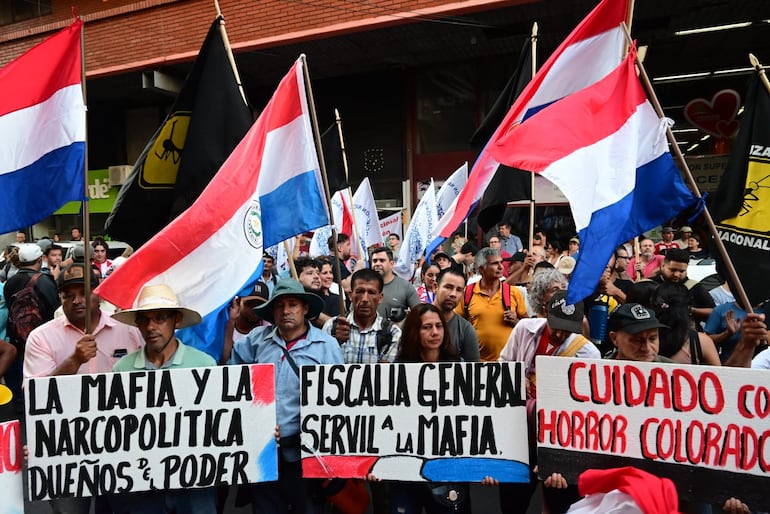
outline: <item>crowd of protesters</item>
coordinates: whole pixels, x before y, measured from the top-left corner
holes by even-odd
[[[263,273],[250,295],[232,300],[220,364],[269,363],[276,364],[276,398],[279,405],[279,481],[242,488],[237,501],[252,504],[253,513],[322,512],[330,495],[321,482],[302,478],[299,454],[299,365],[308,364],[467,361],[519,361],[525,366],[528,402],[537,400],[535,358],[539,355],[770,369],[765,313],[759,308],[750,313],[732,294],[723,276],[707,284],[688,279],[689,260],[708,256],[690,227],[663,227],[659,242],[643,236],[616,248],[594,293],[577,305],[567,305],[565,292],[580,253],[578,236],[560,242],[541,230],[531,243],[513,233],[510,223],[500,223],[499,231],[478,245],[459,237],[417,264],[411,283],[393,274],[394,258],[401,241],[390,237],[389,245],[370,249],[369,267],[350,259],[350,240],[343,234],[327,243],[341,253],[317,258],[294,254],[295,277],[278,276],[275,258],[265,253]],[[23,378],[86,373],[216,365],[214,359],[177,339],[174,330],[200,322],[200,315],[181,305],[168,287],[142,292],[137,308],[115,313],[91,294],[91,327],[85,327],[85,276],[89,274],[92,289],[122,262],[108,258],[109,242],[99,239],[72,253],[49,239],[28,243],[21,236],[4,252],[0,293],[0,376],[19,401]],[[61,498],[49,502],[54,512],[211,512],[222,512],[228,489],[148,492],[103,499]],[[420,513],[473,512],[467,484],[383,483],[373,475],[367,488],[375,512]],[[569,484],[556,472],[538,486],[536,444],[530,427],[530,438],[531,480],[529,484],[503,484],[490,475],[482,483],[498,489],[502,513],[526,513],[535,490],[541,490],[544,509],[552,513],[564,512],[579,499],[576,484]],[[40,313],[29,334],[7,320],[24,289],[34,288]],[[726,512],[751,512],[740,498],[723,499]],[[712,506],[703,502],[680,503],[681,512],[712,512]],[[73,239],[80,239],[80,229],[72,229]]]

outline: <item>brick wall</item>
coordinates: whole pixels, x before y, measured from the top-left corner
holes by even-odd
[[[78,13],[86,22],[86,66],[89,76],[97,76],[143,68],[154,64],[190,60],[198,49],[215,13],[213,0],[82,0],[74,2]],[[445,0],[221,0],[220,6],[226,17],[229,38],[236,51],[279,45],[283,42],[295,41],[407,22],[412,18],[495,8],[522,2],[522,0],[464,0],[453,2]],[[72,19],[71,10],[72,0],[53,0],[53,15],[0,28],[0,67],[59,28],[66,26]]]

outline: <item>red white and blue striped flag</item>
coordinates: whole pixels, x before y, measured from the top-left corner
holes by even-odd
[[[170,285],[184,306],[198,311],[204,318],[203,324],[191,328],[196,340],[185,339],[218,359],[222,344],[227,303],[236,295],[252,287],[261,274],[263,249],[302,233],[329,224],[316,148],[314,142],[303,73],[303,62],[300,58],[283,79],[261,115],[225,162],[196,202],[142,247],[122,266],[98,287],[96,293],[121,308],[131,308],[143,286],[161,283]]]
[[[435,238],[426,250],[427,255],[452,234],[468,216],[482,196],[493,177],[500,163],[490,154],[489,147],[516,125],[524,122],[537,111],[558,100],[595,83],[611,72],[623,60],[625,45],[625,36],[620,23],[626,20],[629,0],[602,0],[562,43],[540,69],[522,92],[473,165],[466,185],[460,193],[454,211],[440,221],[433,233]]]
[[[77,20],[71,25],[31,49],[0,70],[0,181],[0,234],[33,225],[50,215],[68,201],[82,200],[84,196],[84,167],[86,128],[86,113],[81,84],[82,69],[81,36],[84,22]]]

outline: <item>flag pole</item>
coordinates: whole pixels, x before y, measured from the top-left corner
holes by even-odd
[[[531,196],[530,205],[529,228],[529,242],[528,247],[531,252],[534,242],[534,225],[536,201],[535,196],[535,174],[530,172],[530,192]],[[537,51],[538,25],[535,21],[532,26],[531,37],[531,47],[532,77],[536,76],[537,68],[537,60],[536,62]]]
[[[326,200],[327,211],[332,229],[332,236],[334,243],[333,253],[335,258],[335,269],[340,281],[340,297],[343,297],[341,271],[339,253],[337,247],[337,233],[331,207],[331,199],[325,162],[321,142],[320,132],[318,124],[315,105],[307,63],[306,55],[304,53],[299,56],[302,63],[305,86],[316,147]],[[341,305],[341,315],[345,316],[344,300]]]
[[[287,259],[289,264],[291,277],[296,280],[298,280],[298,276],[294,262],[293,251],[289,248],[288,239],[283,241],[284,250],[287,256]]]
[[[343,134],[341,118],[338,109],[334,108],[335,118],[335,123],[337,126],[338,135],[342,154],[343,169],[345,174],[346,183],[348,183],[348,195],[352,203],[353,192],[348,182],[349,178],[349,168],[346,153],[346,149]],[[363,246],[363,243],[360,237],[353,205],[351,204],[351,209],[353,228],[361,250],[363,251],[364,262],[368,265],[368,259],[367,248]]]
[[[214,0],[217,17],[219,20],[219,29],[225,48],[227,57],[232,69],[238,88],[245,103],[248,104],[234,58],[225,25],[224,15],[223,17],[218,0]]]
[[[720,237],[713,219],[708,209],[704,203],[702,214],[713,238],[718,251],[722,258],[729,276],[735,286],[735,295],[742,303],[747,313],[753,312],[750,302],[732,262]],[[702,196],[683,155],[669,126],[666,125],[666,134],[675,157],[689,187],[695,196],[702,200]],[[656,112],[661,119],[665,117],[663,110],[650,81],[643,64],[640,60],[636,58],[636,65],[639,71],[639,77],[648,93]],[[629,45],[634,44],[627,25],[623,21],[622,25]]]
[[[770,82],[767,77],[764,68],[758,59],[755,55],[750,53],[749,58],[750,62],[755,69],[759,75],[761,81],[764,86],[770,95]]]
[[[80,35],[81,61],[81,86],[84,104],[86,108],[83,114],[85,121],[85,126],[86,130],[84,144],[84,168],[83,172],[84,182],[84,193],[81,208],[83,224],[84,268],[85,327],[83,331],[87,334],[91,334],[91,321],[92,317],[91,306],[91,289],[93,285],[91,283],[91,267],[89,246],[91,237],[89,200],[88,189],[88,148],[87,111],[87,93],[85,59],[85,26],[83,25]],[[75,19],[80,19],[77,15]]]

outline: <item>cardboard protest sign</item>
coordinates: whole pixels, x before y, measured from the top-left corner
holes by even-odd
[[[770,510],[770,496],[766,491],[770,469],[770,376],[763,370],[609,360],[605,361],[568,359],[561,357],[537,357],[538,382],[537,405],[539,474],[544,477],[554,472],[561,472],[570,483],[575,483],[579,473],[587,469],[634,466],[674,481],[681,498],[720,503],[732,496],[737,497],[754,509]]]
[[[303,477],[364,477],[371,472],[379,478],[407,481],[479,481],[489,475],[503,482],[529,482],[527,428],[523,369],[520,363],[446,363],[302,366],[301,429]]]
[[[26,429],[29,452],[27,491],[30,500],[75,496],[80,497],[158,489],[195,488],[276,480],[277,476],[277,451],[274,437],[275,417],[274,373],[272,364],[248,365],[63,376],[31,379],[26,386]]]
[[[24,512],[22,474],[21,429],[18,420],[0,423],[0,490],[2,494],[2,501],[0,501],[0,514],[15,514]]]

